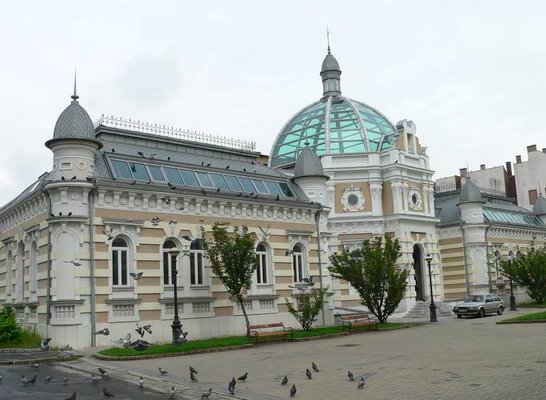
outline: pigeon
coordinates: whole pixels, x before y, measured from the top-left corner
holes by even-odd
[[[97,384],[99,381],[99,377],[95,375],[94,376],[92,373],[91,378],[93,384]]]
[[[103,335],[107,336],[111,333],[110,332],[108,328],[104,328],[98,331],[94,332],[95,335]]]
[[[347,374],[349,381],[354,381],[354,376],[352,372],[350,371],[348,371]]]
[[[34,369],[38,369],[40,367],[40,363],[35,363],[30,366],[30,367]]]
[[[113,239],[115,237],[109,232],[103,231],[103,232],[107,237],[107,241],[109,241]]]
[[[139,378],[139,388],[142,389],[143,389],[143,378],[141,375]]]
[[[69,384],[68,383],[68,376],[64,376],[63,383],[65,385]]]
[[[228,390],[231,395],[234,395],[234,391],[236,383],[236,381],[234,377],[233,377],[231,381],[229,382],[228,386]]]
[[[318,372],[319,372],[319,369],[317,365],[313,362],[312,363],[312,367],[313,371]]]
[[[41,341],[40,347],[42,351],[48,351],[49,349],[49,342],[53,339],[51,338],[46,338]]]
[[[361,377],[361,379],[358,384],[357,388],[359,389],[363,389],[365,385],[365,381],[364,377]]]
[[[312,379],[312,375],[310,370],[308,369],[306,369],[306,375],[308,379]]]
[[[103,388],[103,391],[102,391],[105,398],[111,398],[116,397],[105,388]]]
[[[281,385],[284,386],[288,383],[288,380],[287,375],[285,375],[281,382]]]
[[[186,342],[187,342],[187,338],[188,332],[181,332],[180,335],[177,336],[175,340],[175,344],[182,344]]]
[[[36,382],[37,376],[38,375],[33,375],[35,376],[31,379],[27,380],[27,383],[32,384],[34,384]]]
[[[190,372],[190,378],[191,382],[196,383],[198,383],[198,379],[196,378],[194,373]]]
[[[47,385],[49,383],[53,380],[53,376],[49,375],[44,379],[44,381]]]
[[[142,277],[143,273],[144,272],[140,272],[136,273],[132,272],[128,274],[135,280],[139,280]]]
[[[102,379],[109,379],[109,373],[105,370],[103,368],[99,367],[98,369],[101,375]]]
[[[197,374],[198,372],[191,366],[189,366],[189,369],[190,373]]]
[[[145,333],[143,328],[138,326],[137,324],[137,329],[134,330],[139,334],[140,334],[141,338],[144,336],[144,332]]]
[[[144,157],[144,153],[140,151],[139,151],[136,153],[142,157]]]
[[[117,341],[125,348],[127,348],[131,346],[131,340],[130,342],[131,336],[131,334],[129,333],[123,338],[121,338]]]
[[[246,380],[248,376],[248,372],[244,372],[246,373],[236,379],[239,381],[244,381]]]
[[[150,334],[152,334],[152,332],[151,325],[144,325],[143,327],[146,332]]]
[[[158,369],[160,374],[163,376],[167,374],[168,374],[168,372],[162,368],[160,366]]]
[[[208,391],[204,392],[201,397],[201,400],[210,398],[210,397],[212,393],[212,388],[209,388]]]
[[[23,375],[21,375],[21,382],[24,386],[25,385],[28,383],[28,379]]]
[[[170,400],[175,399],[176,395],[175,397],[175,386],[173,385],[170,391],[169,398]]]
[[[151,222],[153,226],[158,226],[161,221],[161,218],[160,218],[156,216],[155,216],[149,221]]]
[[[137,351],[143,351],[149,348],[151,345],[150,343],[141,339],[138,339],[129,346],[131,347]]]
[[[295,384],[293,384],[290,390],[290,397],[294,397],[297,391]]]
[[[66,400],[76,400],[76,392],[74,392],[71,396],[65,399]]]
[[[2,381],[3,376],[1,374],[0,376],[0,384]]]
[[[314,286],[315,284],[315,282],[313,282],[313,277],[311,276],[307,278],[303,278],[302,280],[309,286]]]

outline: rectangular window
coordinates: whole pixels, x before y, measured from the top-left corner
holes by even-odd
[[[301,253],[297,253],[293,254],[293,276],[294,282],[298,283],[303,281],[303,258]]]
[[[215,174],[211,173],[209,175],[211,178],[214,184],[217,188],[221,188],[223,190],[229,190],[229,187],[223,176],[219,174]]]
[[[537,190],[535,189],[531,190],[529,190],[529,201],[531,205],[534,205],[538,197],[537,196]]]
[[[264,181],[264,183],[270,194],[275,195],[283,195],[280,190],[275,183],[276,182],[270,181]]]
[[[242,192],[243,190],[241,185],[235,176],[229,175],[224,175],[225,178],[232,191]]]
[[[265,253],[260,253],[262,254],[258,254],[259,266],[258,264],[257,273],[257,283],[260,284],[267,284],[268,281],[267,276],[267,258]]]
[[[199,181],[198,183],[197,179],[192,171],[181,169],[179,169],[180,173],[184,180],[187,186],[199,186]]]
[[[157,166],[148,166],[149,171],[154,181],[158,181],[165,182],[165,178],[163,175],[161,168]]]
[[[294,196],[287,183],[283,182],[277,182],[278,185],[280,189],[284,196],[289,197],[294,197]]]
[[[192,251],[190,254],[190,285],[203,285],[203,256],[202,251],[196,252],[198,251]]]
[[[258,192],[264,194],[268,194],[268,192],[262,180],[252,179],[252,181]]]
[[[112,160],[111,162],[113,170],[114,176],[118,178],[131,179],[133,179],[129,165],[124,161]]]
[[[130,167],[133,174],[135,180],[147,181],[151,180],[148,174],[148,172],[145,165],[141,163],[130,163]]]
[[[113,259],[112,257],[112,282],[113,286],[128,286],[128,280],[127,251],[123,249],[114,249],[112,252]]]
[[[162,167],[168,182],[173,183],[184,184],[184,182],[181,177],[177,169],[168,167]]]
[[[195,172],[195,173],[197,176],[202,187],[214,187],[207,173],[203,172]]]
[[[251,179],[243,177],[239,177],[239,180],[242,186],[244,191],[248,193],[254,193],[257,191],[253,184],[252,183]]]

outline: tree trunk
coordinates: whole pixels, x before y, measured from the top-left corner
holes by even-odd
[[[237,294],[237,299],[239,303],[245,319],[246,329],[247,338],[251,339],[250,338],[250,323],[244,304],[243,300],[243,296],[241,294]]]

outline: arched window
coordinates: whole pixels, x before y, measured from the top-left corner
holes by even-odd
[[[259,243],[256,249],[256,253],[258,260],[258,265],[256,273],[257,280],[257,284],[268,284],[268,266],[267,251],[266,247],[263,243]]]
[[[177,247],[174,241],[170,240],[166,240],[163,246],[163,281],[164,285],[174,285],[174,281],[176,274],[175,275],[176,263],[176,257],[169,254],[169,251],[177,250]]]
[[[25,247],[23,243],[20,243],[18,253],[17,260],[16,283],[16,298],[17,302],[23,302],[24,296],[24,286],[25,278],[24,274],[25,268],[24,269],[25,261]]]
[[[128,258],[128,253],[129,249],[126,240],[122,238],[115,238],[112,244],[112,286],[128,286],[129,263]]]
[[[7,259],[6,262],[7,266],[6,281],[6,287],[7,295],[11,295],[13,292],[12,284],[13,266],[13,255],[11,251],[8,251]]]
[[[37,280],[37,244],[34,240],[31,245],[30,258],[30,289],[31,293],[35,293],[36,292]]]
[[[293,262],[293,278],[294,282],[298,283],[299,282],[303,282],[303,274],[304,270],[303,261],[303,253],[302,248],[299,244],[295,244],[292,250]]]
[[[202,246],[199,240],[195,240],[191,243],[190,250],[190,285],[203,285],[203,253]]]

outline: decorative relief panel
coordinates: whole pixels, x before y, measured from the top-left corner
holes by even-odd
[[[365,201],[364,196],[359,188],[352,185],[346,188],[342,196],[341,201],[344,211],[359,211],[363,209]]]

